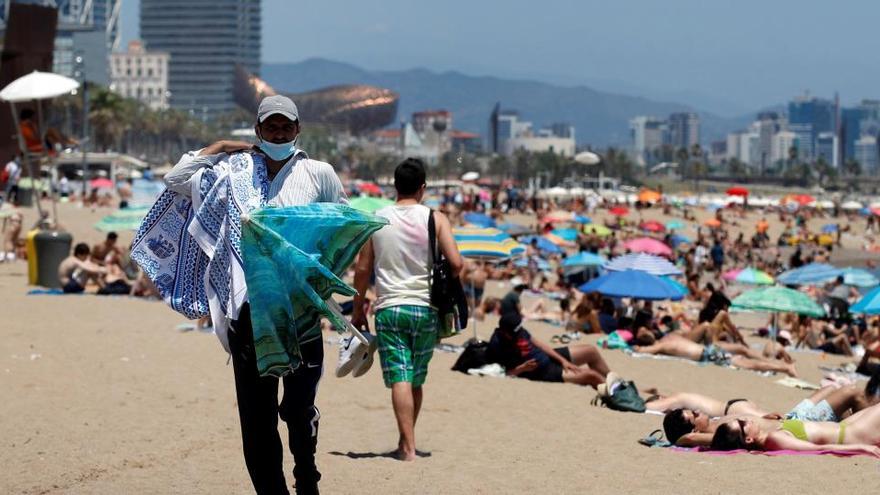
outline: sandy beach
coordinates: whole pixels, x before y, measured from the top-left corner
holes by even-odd
[[[4,324],[0,326],[0,466],[0,493],[33,494],[203,493],[207,494],[250,493],[251,486],[242,458],[232,370],[216,336],[174,329],[185,320],[160,302],[120,297],[27,295],[25,262],[0,265],[0,294],[4,309]],[[716,456],[643,447],[636,441],[662,425],[660,416],[617,412],[589,405],[596,392],[589,388],[505,378],[473,377],[449,370],[458,355],[435,351],[425,390],[425,405],[417,429],[417,443],[424,455],[413,463],[401,463],[384,455],[396,446],[397,436],[389,393],[382,384],[378,365],[362,378],[334,378],[337,346],[325,343],[325,373],[318,396],[321,419],[317,459],[324,493],[565,493],[825,493],[870,493],[880,486],[880,462],[869,457],[836,458],[828,456],[771,457],[755,455]],[[693,391],[724,399],[743,397],[784,413],[808,393],[774,383],[781,377],[677,361],[631,358],[619,351],[601,351],[612,369],[644,388],[656,387],[662,392]],[[60,220],[75,236],[75,241],[97,242],[103,236],[90,226],[112,210],[92,212],[72,205],[60,205]],[[814,352],[794,352],[801,378],[817,384],[822,377],[819,365],[833,366],[850,360]],[[848,251],[835,251],[832,262],[865,259],[857,237],[844,236]],[[540,322],[526,325],[536,338],[549,340],[559,329]],[[767,320],[764,314],[736,314],[735,322],[752,329]],[[478,335],[487,340],[495,323],[479,322]],[[488,293],[502,295],[509,287],[493,282]],[[774,240],[782,227],[773,214],[770,236]],[[290,453],[285,456],[288,483],[292,484]],[[661,210],[650,210],[644,218],[662,219]],[[450,339],[449,343],[461,344],[470,334]],[[31,224],[35,213],[29,208],[25,225]],[[739,222],[750,228],[757,216]],[[121,233],[121,240],[128,244],[132,233]],[[835,220],[812,219],[818,226]],[[697,210],[700,221],[711,214]],[[579,342],[594,342],[596,337],[585,337]]]

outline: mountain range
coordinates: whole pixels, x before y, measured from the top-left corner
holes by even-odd
[[[684,103],[657,101],[644,97],[597,90],[584,85],[566,86],[531,80],[506,79],[494,77],[469,75],[454,71],[437,72],[422,68],[403,70],[368,70],[350,64],[319,58],[313,58],[295,63],[266,63],[261,67],[261,77],[279,92],[302,92],[339,84],[366,84],[391,89],[400,95],[398,120],[407,120],[412,112],[430,109],[445,109],[453,112],[453,126],[458,129],[486,135],[491,112],[497,102],[503,110],[517,110],[521,119],[533,122],[536,128],[558,122],[566,122],[575,126],[578,145],[623,146],[630,142],[629,120],[638,115],[651,115],[663,118],[674,112],[691,111],[699,113],[701,121],[701,140],[704,144],[721,139],[729,132],[744,128],[754,119],[755,113],[734,117],[723,117]]]

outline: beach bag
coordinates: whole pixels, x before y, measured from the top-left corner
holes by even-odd
[[[644,413],[646,409],[645,401],[639,396],[638,391],[635,385],[632,381],[620,381],[613,394],[608,396],[597,396],[597,398],[602,404],[610,409],[618,411]]]
[[[489,363],[487,352],[489,346],[487,342],[472,340],[466,344],[465,348],[454,364],[451,370],[467,373],[469,369],[480,368]]]
[[[436,237],[436,228],[433,214],[434,210],[429,210],[428,228],[429,238],[429,248],[431,255],[431,265],[429,269],[430,298],[431,304],[438,312],[438,339],[451,337],[458,334],[467,326],[469,311],[466,298],[459,278],[453,274],[449,262],[445,259],[440,251]]]

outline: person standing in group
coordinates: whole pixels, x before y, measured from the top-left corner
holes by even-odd
[[[454,240],[450,223],[444,215],[420,204],[426,189],[426,173],[423,161],[408,157],[395,170],[394,181],[397,197],[395,204],[379,210],[375,214],[388,220],[389,224],[374,234],[361,251],[356,267],[354,309],[351,323],[357,327],[367,327],[363,301],[372,275],[376,277],[375,323],[384,382],[391,389],[392,403],[399,432],[397,456],[400,460],[410,461],[416,458],[415,435],[414,429],[423,400],[423,386],[436,341],[439,321],[437,311],[430,304],[430,285],[433,247],[429,246],[429,215],[433,215],[439,252],[449,261],[453,275],[461,272],[463,263]]]
[[[18,185],[21,177],[22,169],[17,156],[15,154],[5,166],[2,173],[5,180],[4,196],[2,200],[15,204],[18,202],[19,189]]]
[[[245,462],[257,494],[289,494],[284,475],[282,445],[277,426],[279,416],[288,424],[290,449],[295,461],[294,473],[297,494],[316,494],[321,476],[314,463],[320,414],[314,402],[323,367],[323,341],[319,339],[301,343],[302,364],[282,378],[284,387],[282,401],[278,402],[278,377],[260,375],[258,371],[249,303],[244,303],[237,320],[232,321],[228,338],[233,367]],[[304,205],[319,202],[348,203],[341,182],[330,164],[310,159],[303,150],[296,148],[296,140],[301,128],[296,105],[288,97],[277,95],[264,98],[259,106],[255,131],[259,141],[252,150],[265,155],[267,185],[262,189],[267,205],[280,207]],[[250,142],[219,141],[198,152],[184,157],[165,178],[166,185],[174,192],[191,196],[193,178],[202,167],[210,167],[227,154],[252,149]]]

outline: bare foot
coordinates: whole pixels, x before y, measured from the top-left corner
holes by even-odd
[[[398,460],[407,462],[411,462],[416,460],[416,454],[415,450],[410,451],[402,447],[399,447],[394,454]]]
[[[797,379],[798,375],[794,364],[790,364],[787,368],[786,373],[792,377]]]

